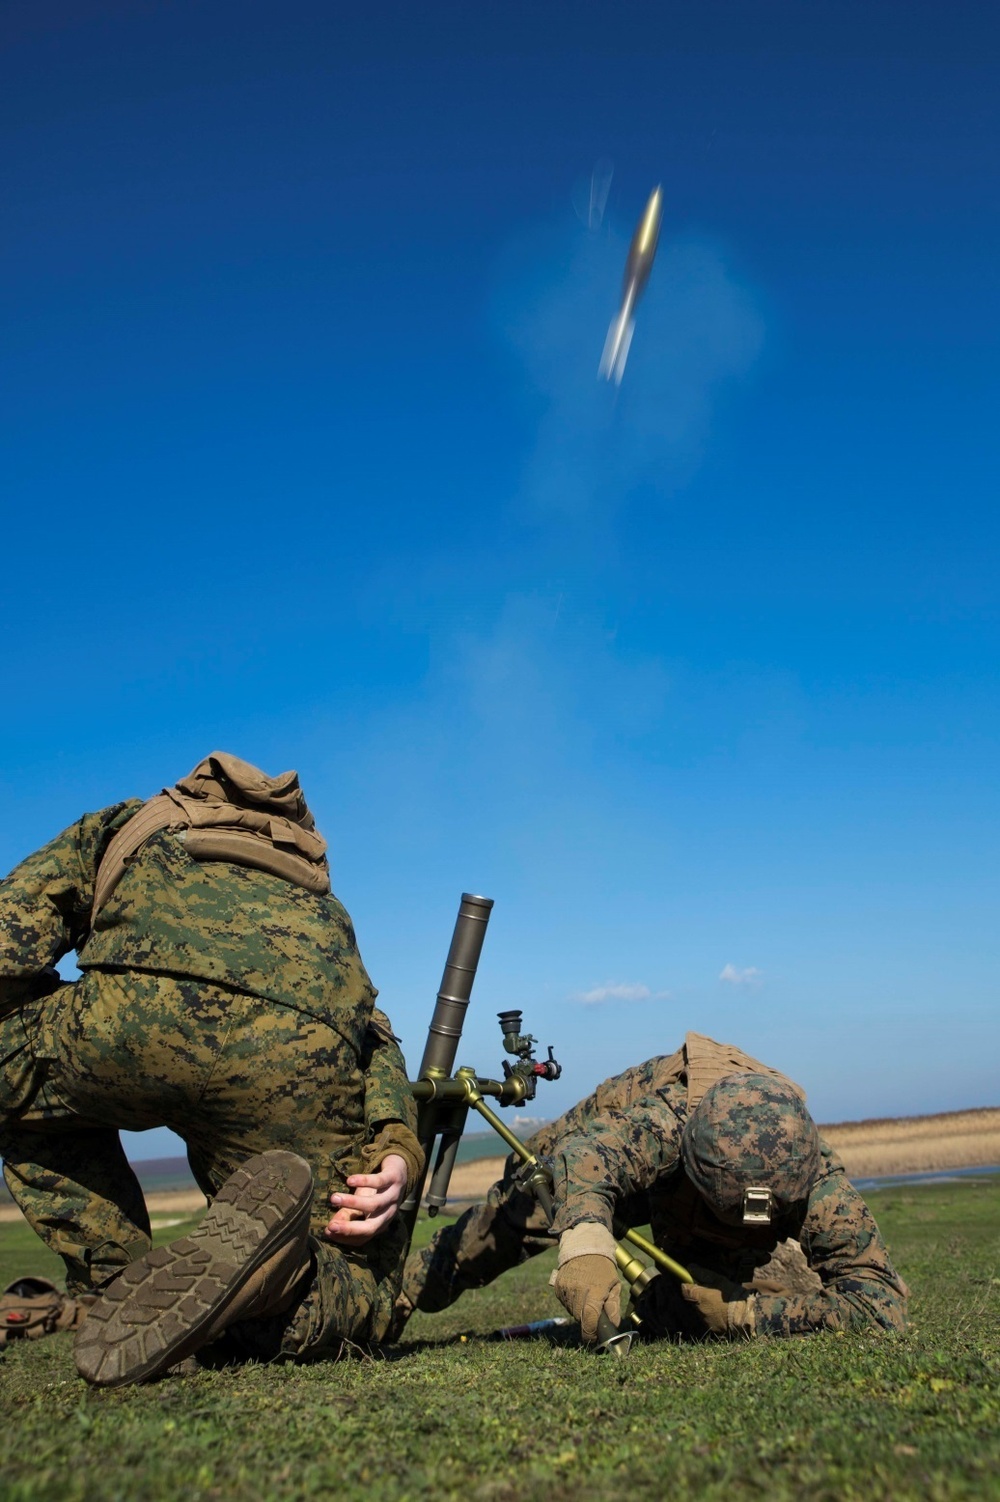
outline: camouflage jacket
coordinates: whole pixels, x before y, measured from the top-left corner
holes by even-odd
[[[748,1283],[755,1269],[767,1263],[777,1240],[797,1239],[821,1286],[810,1292],[756,1292],[757,1333],[778,1335],[869,1327],[900,1331],[905,1325],[906,1289],[893,1267],[885,1243],[867,1205],[848,1180],[841,1160],[822,1142],[822,1165],[803,1214],[794,1222],[736,1234],[741,1244],[721,1242],[680,1162],[680,1140],[690,1109],[681,1053],[651,1060],[603,1083],[595,1093],[531,1140],[533,1149],[548,1156],[555,1178],[557,1214],[553,1229],[559,1234],[585,1221],[601,1223],[620,1236],[626,1229],[650,1224],[655,1242],[678,1258]]]
[[[418,1161],[415,1110],[401,1054],[386,1017],[374,1007],[376,992],[362,964],[349,915],[332,894],[317,894],[263,871],[222,861],[196,861],[185,853],[182,840],[163,830],[144,843],[90,929],[95,876],[110,839],[143,804],[130,799],[82,818],[16,867],[0,885],[0,1014],[38,990],[40,977],[65,954],[76,949],[79,968],[135,970],[180,975],[230,987],[316,1016],[336,1029],[352,1045],[365,1091],[365,1114],[369,1138],[392,1122],[401,1128],[365,1154],[372,1167],[389,1151],[401,1151],[413,1173]]]

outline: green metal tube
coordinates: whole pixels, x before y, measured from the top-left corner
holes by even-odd
[[[695,1280],[689,1271],[636,1231],[630,1230],[625,1233],[624,1239],[640,1249],[664,1270],[670,1273],[682,1283],[694,1284]]]
[[[504,1142],[524,1163],[535,1166],[538,1160],[490,1107],[486,1105],[473,1077],[467,1081],[467,1097],[469,1105],[478,1112]],[[464,1071],[460,1070],[457,1078],[464,1077]]]
[[[467,1099],[467,1088],[460,1077],[464,1071],[460,1070],[455,1078],[445,1078],[433,1073],[410,1083],[412,1096],[422,1105],[433,1102],[446,1103],[453,1102],[464,1103]],[[467,1071],[475,1081],[480,1094],[497,1099],[502,1106],[521,1105],[526,1097],[525,1081],[517,1074],[501,1081],[476,1076],[473,1071]]]

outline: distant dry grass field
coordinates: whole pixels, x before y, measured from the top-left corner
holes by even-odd
[[[205,1196],[195,1188],[183,1190],[149,1194],[146,1198],[154,1228],[174,1223],[174,1219],[183,1219],[205,1208],[206,1202]],[[0,1225],[21,1221],[21,1214],[14,1204],[0,1202]]]
[[[1000,1107],[915,1117],[877,1119],[822,1126],[821,1133],[843,1158],[849,1177],[858,1178],[1000,1164]],[[450,1184],[451,1206],[482,1199],[503,1171],[503,1156],[482,1158],[456,1166]],[[163,1218],[188,1215],[202,1209],[206,1201],[197,1189],[148,1194],[147,1201],[156,1226],[170,1223]],[[21,1213],[10,1203],[0,1205],[0,1224],[17,1222]]]
[[[821,1127],[822,1135],[843,1158],[849,1177],[858,1178],[1000,1164],[1000,1107],[905,1118],[841,1123]]]
[[[850,1178],[882,1177],[897,1174],[1000,1164],[1000,1107],[915,1117],[880,1119],[821,1126],[821,1134],[842,1157]],[[504,1157],[484,1158],[457,1166],[451,1178],[451,1198],[456,1201],[479,1200],[502,1172]]]

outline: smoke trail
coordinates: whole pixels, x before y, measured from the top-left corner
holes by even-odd
[[[749,293],[732,277],[718,248],[697,238],[662,239],[657,261],[641,306],[625,381],[617,393],[596,380],[597,363],[609,318],[614,311],[628,242],[617,235],[549,232],[513,248],[504,265],[498,308],[500,327],[521,363],[528,387],[543,402],[534,449],[526,462],[521,493],[522,505],[533,514],[590,517],[597,511],[613,512],[638,485],[651,484],[666,492],[676,489],[696,469],[710,431],[714,399],[724,383],[748,370],[762,343],[764,325]],[[540,282],[537,267],[557,268]]]

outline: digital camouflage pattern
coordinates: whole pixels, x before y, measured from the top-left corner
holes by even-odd
[[[95,874],[111,838],[143,804],[134,799],[83,818],[19,865],[0,886],[0,1011],[6,980],[33,976],[74,948],[80,969],[122,969],[179,975],[224,985],[322,1017],[358,1043],[367,1027],[375,992],[358,953],[353,928],[345,910],[333,894],[317,894],[263,871],[222,861],[197,861],[186,853],[182,836],[162,830],[152,835],[129,866],[90,930]]]
[[[348,1174],[372,1171],[390,1151],[405,1157],[412,1179],[420,1164],[413,1105],[402,1057],[359,956],[349,918],[333,895],[315,894],[259,870],[221,862],[196,863],[170,833],[156,833],[127,868],[91,935],[88,929],[94,877],[107,841],[142,804],[134,800],[83,818],[0,882],[0,1153],[10,1191],[37,1232],[65,1261],[69,1289],[85,1292],[147,1251],[150,1225],[141,1191],[121,1147],[117,1132],[166,1125],[183,1137],[198,1184],[210,1197],[237,1166],[254,1153],[284,1147],[308,1159],[316,1179],[311,1228],[317,1234],[330,1218],[329,1194],[345,1189]],[[293,1310],[279,1339],[296,1352],[319,1355],[341,1339],[379,1338],[387,1325],[405,1254],[404,1235],[393,1228],[361,1251],[316,1243],[317,1275],[301,1316]],[[44,969],[75,946],[84,978],[24,1002],[25,990],[50,991]]]
[[[361,1058],[364,1086],[365,1118],[365,1141],[361,1147],[362,1173],[373,1173],[385,1157],[396,1153],[406,1161],[408,1186],[416,1183],[423,1166],[423,1154],[415,1134],[416,1110],[404,1058],[388,1017],[379,1008],[373,1008],[365,1036]]]
[[[681,1136],[681,1155],[685,1172],[718,1217],[730,1224],[741,1224],[744,1191],[751,1186],[768,1188],[781,1212],[787,1214],[800,1202],[805,1202],[820,1168],[820,1135],[800,1096],[781,1081],[755,1074],[727,1076],[713,1084],[691,1113]]]
[[[493,1186],[484,1205],[474,1207],[407,1261],[402,1304],[431,1312],[447,1307],[466,1289],[483,1286],[507,1269],[552,1246],[552,1237],[586,1222],[600,1223],[619,1237],[629,1228],[650,1224],[655,1242],[682,1263],[695,1265],[750,1288],[751,1283],[757,1334],[784,1335],[865,1327],[897,1332],[905,1326],[906,1290],[895,1271],[873,1217],[830,1147],[819,1139],[818,1170],[807,1199],[767,1226],[730,1226],[714,1215],[683,1169],[681,1142],[692,1113],[685,1049],[653,1059],[603,1083],[593,1094],[529,1141],[530,1150],[547,1161],[554,1178],[557,1213],[551,1233],[531,1196],[517,1185],[517,1160],[509,1159],[503,1179]],[[799,1244],[811,1277],[788,1277],[789,1258],[773,1255],[788,1243]],[[659,1324],[663,1333],[685,1334],[682,1310],[675,1320],[665,1315]],[[658,1295],[671,1305],[669,1278],[663,1277]]]

